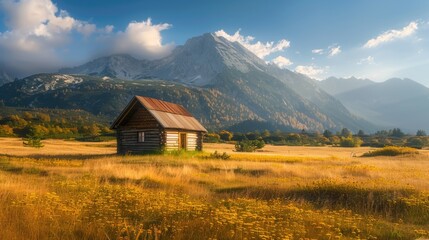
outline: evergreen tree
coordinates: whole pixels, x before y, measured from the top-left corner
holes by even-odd
[[[346,138],[351,136],[352,134],[352,133],[349,129],[345,128],[344,127],[341,131],[341,135],[342,137],[346,137]]]
[[[416,134],[416,136],[426,136],[427,135],[425,131],[423,130],[418,130]]]
[[[333,136],[333,133],[331,131],[327,130],[326,129],[323,133],[323,136],[327,138],[329,138]]]

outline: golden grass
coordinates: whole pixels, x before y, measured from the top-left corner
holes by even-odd
[[[42,155],[65,155],[69,154],[78,155],[84,155],[89,154],[93,155],[102,154],[112,154],[116,153],[116,146],[114,142],[96,142],[92,143],[85,142],[85,143],[73,141],[57,140],[51,139],[43,140],[44,147],[39,149],[35,148],[27,147],[23,147],[23,140],[18,138],[0,138],[0,145],[1,147],[0,154],[19,156]]]
[[[428,152],[421,150],[420,154],[408,156],[357,158],[370,148],[345,149],[326,147],[281,147],[267,146],[261,153],[236,153],[232,151],[233,146],[224,144],[206,144],[204,153],[179,155],[122,156],[111,155],[116,150],[112,143],[82,143],[69,141],[45,140],[45,147],[39,150],[23,148],[20,139],[0,139],[0,223],[2,227],[0,239],[301,239],[411,239],[429,237],[429,163]],[[231,154],[229,160],[206,159],[214,150]]]

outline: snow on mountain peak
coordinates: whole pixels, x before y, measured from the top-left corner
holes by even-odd
[[[183,46],[179,46],[168,56],[162,59],[150,61],[146,60],[138,60],[128,55],[122,54],[99,58],[78,67],[59,70],[62,73],[81,74],[103,76],[111,77],[130,80],[136,79],[155,78],[180,82],[190,85],[197,86],[203,86],[212,84],[215,77],[227,69],[231,69],[246,73],[254,69],[263,71],[267,66],[265,62],[237,42],[232,42],[222,37],[209,32],[203,35],[189,39]]]

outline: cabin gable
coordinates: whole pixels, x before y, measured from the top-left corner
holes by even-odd
[[[140,105],[139,105],[135,107],[135,109],[131,112],[130,112],[129,116],[126,120],[125,118],[120,128],[125,129],[153,129],[160,128],[161,126],[158,122],[150,113],[147,109]]]

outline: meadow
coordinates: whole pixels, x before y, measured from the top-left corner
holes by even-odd
[[[359,148],[267,146],[255,153],[236,153],[233,144],[205,144],[202,153],[176,152],[160,155],[130,156],[117,156],[115,142],[92,143],[58,140],[44,140],[45,147],[39,149],[23,147],[22,140],[15,138],[0,138],[0,239],[224,239],[429,239],[429,150],[421,150],[415,155],[361,157],[372,149],[364,147]],[[225,160],[211,155],[214,151],[231,155]]]

